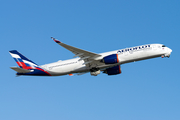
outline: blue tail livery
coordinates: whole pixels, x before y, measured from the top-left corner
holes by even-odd
[[[9,52],[14,59],[18,65],[20,67],[9,67],[12,69],[16,71],[17,73],[17,75],[31,75],[46,76],[51,76],[49,73],[40,67],[35,63],[20,53],[16,50],[13,50],[9,51]]]

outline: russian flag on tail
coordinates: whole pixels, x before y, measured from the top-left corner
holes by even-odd
[[[18,72],[17,75],[38,75],[47,76],[51,76],[48,72],[41,68],[35,63],[29,59],[27,58],[16,50],[13,50],[9,51],[9,52],[16,62],[21,69],[15,68],[17,67],[14,67],[10,68]],[[26,71],[29,70],[30,70],[30,72]],[[24,72],[19,72],[19,71],[23,71]]]
[[[19,66],[21,68],[29,70],[27,69],[33,69],[38,66],[38,65],[24,56],[16,50],[12,50],[10,51],[9,51],[11,55]]]

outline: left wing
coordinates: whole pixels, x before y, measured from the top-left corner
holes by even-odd
[[[51,37],[55,42],[68,50],[75,54],[74,58],[75,57],[80,57],[80,60],[84,60],[84,64],[88,67],[92,68],[93,67],[100,66],[98,65],[104,64],[100,62],[100,60],[102,57],[101,55],[91,52],[77,48],[63,43],[56,39],[52,37]]]

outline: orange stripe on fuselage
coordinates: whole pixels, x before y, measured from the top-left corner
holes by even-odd
[[[119,63],[118,53],[117,55],[116,53],[117,59],[117,63]]]

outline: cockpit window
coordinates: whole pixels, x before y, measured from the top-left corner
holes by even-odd
[[[162,45],[162,47],[167,47],[164,45]]]

